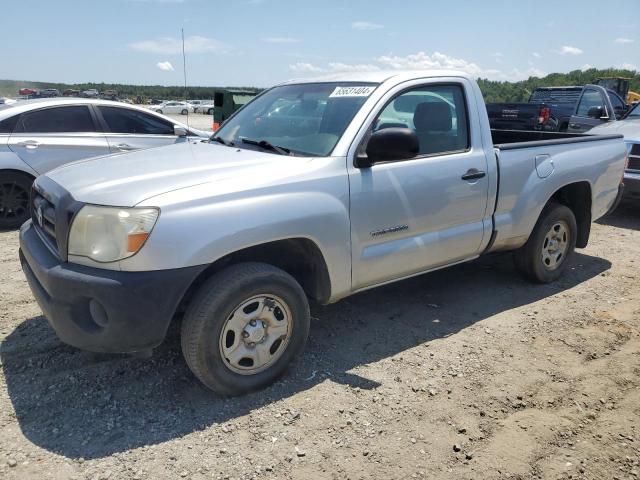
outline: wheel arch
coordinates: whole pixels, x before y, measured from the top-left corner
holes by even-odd
[[[587,246],[590,234],[592,219],[592,189],[591,184],[587,181],[579,181],[565,185],[554,192],[546,203],[545,207],[551,203],[558,203],[566,206],[571,209],[576,219],[577,229],[576,247],[583,248]]]
[[[177,310],[179,312],[183,312],[201,285],[214,274],[231,265],[247,262],[260,262],[275,266],[290,274],[301,286],[308,297],[321,304],[325,303],[331,298],[331,282],[327,263],[318,245],[312,240],[302,237],[294,237],[262,243],[234,251],[216,260],[200,273],[188,288]]]

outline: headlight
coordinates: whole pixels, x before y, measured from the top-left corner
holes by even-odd
[[[137,253],[144,244],[151,232],[158,218],[159,210],[155,208],[123,208],[86,205],[75,215],[69,235],[68,250],[69,255],[84,256],[98,262],[111,262],[121,260]]]

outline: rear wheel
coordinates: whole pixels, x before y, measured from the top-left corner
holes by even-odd
[[[575,249],[577,230],[576,219],[571,209],[564,205],[553,203],[545,207],[533,231],[526,244],[514,253],[514,259],[517,269],[528,279],[537,283],[549,283],[559,278],[563,273]]]
[[[209,110],[208,108],[207,114],[209,115],[213,115],[214,111],[213,107],[212,109],[211,107]]]
[[[29,218],[29,202],[31,186],[33,182],[33,178],[23,173],[11,171],[0,172],[0,229],[14,229],[18,227]]]
[[[273,382],[284,372],[291,361],[303,348],[309,331],[309,307],[303,290],[293,277],[278,268],[263,263],[245,263],[232,266],[218,273],[203,284],[185,314],[182,326],[181,338],[183,354],[191,370],[208,388],[225,395],[235,395],[259,389]]]
[[[161,114],[164,112],[160,109],[156,110],[157,113]]]
[[[181,112],[182,115],[186,115],[188,114],[188,110],[187,109],[183,109]]]

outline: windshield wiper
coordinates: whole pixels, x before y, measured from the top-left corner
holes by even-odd
[[[255,140],[246,138],[242,138],[242,143],[253,145],[263,148],[265,150],[269,150],[277,153],[283,155],[289,155],[291,152],[291,150],[287,148],[274,145],[269,142],[265,140]]]
[[[213,136],[209,138],[211,140],[226,146],[232,146],[234,145],[233,142],[228,142],[223,139],[223,138],[215,136]]]

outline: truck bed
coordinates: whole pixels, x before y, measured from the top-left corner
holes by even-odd
[[[503,150],[510,150],[523,148],[558,145],[563,144],[589,142],[607,139],[621,138],[623,135],[600,135],[560,132],[531,131],[517,130],[504,130],[492,129],[491,131],[494,147]]]

